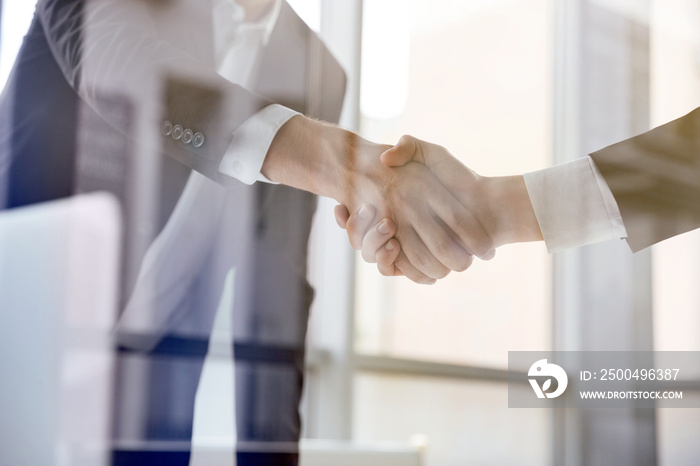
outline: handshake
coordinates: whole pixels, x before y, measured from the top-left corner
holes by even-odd
[[[450,271],[464,271],[471,265],[474,256],[486,261],[493,258],[497,247],[507,243],[542,240],[542,235],[522,176],[498,177],[483,177],[466,167],[443,147],[404,135],[395,147],[373,148],[369,142],[354,144],[351,158],[354,169],[345,186],[347,193],[338,197],[345,200],[335,208],[335,217],[340,227],[346,229],[352,246],[361,251],[364,261],[377,264],[381,274],[387,276],[403,275],[417,283],[430,284],[448,275]],[[366,152],[374,152],[377,164],[366,159]],[[373,183],[367,183],[362,174],[369,175]]]
[[[338,224],[347,230],[352,246],[362,251],[362,257],[369,262],[376,262],[381,273],[388,276],[404,275],[416,283],[430,284],[454,271],[464,271],[471,265],[474,256],[486,260],[494,257],[496,247],[508,243],[543,239],[527,190],[523,176],[489,177],[479,176],[456,159],[443,147],[404,135],[396,146],[375,144],[339,127],[296,115],[280,128],[270,146],[262,168],[263,175],[275,182],[302,189],[337,200],[340,204],[335,211]]]

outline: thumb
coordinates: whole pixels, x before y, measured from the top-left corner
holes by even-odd
[[[417,139],[408,135],[403,135],[395,146],[381,154],[380,159],[383,164],[390,167],[397,167],[402,166],[411,161],[424,162]]]

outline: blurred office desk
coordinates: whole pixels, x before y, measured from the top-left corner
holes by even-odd
[[[367,444],[359,444],[348,442],[325,440],[302,440],[300,447],[300,466],[422,466],[422,451],[407,442],[387,442]]]
[[[423,462],[423,448],[412,445],[408,442],[392,442],[358,443],[330,440],[304,439],[299,443],[300,459],[299,466],[421,466]],[[190,466],[227,465],[232,464],[232,452],[231,443],[226,439],[215,440],[199,441],[193,448],[193,455]],[[236,449],[243,452],[247,449],[254,451],[284,449],[295,445],[275,444],[271,443],[247,444],[237,444]],[[168,445],[153,443],[150,449],[159,457],[165,458],[169,455],[176,456],[178,447],[176,442],[172,442]],[[147,450],[143,445],[121,445],[116,448],[122,452],[134,449],[142,451]],[[189,447],[189,443],[184,443],[180,446],[184,451]]]
[[[382,442],[367,444],[328,440],[317,440],[303,439],[300,444],[300,459],[299,466],[423,466],[423,453],[422,448],[414,446],[407,442]],[[136,461],[140,464],[165,464],[179,462],[185,457],[190,457],[190,466],[208,466],[212,465],[223,466],[233,465],[233,446],[230,438],[201,440],[192,446],[192,457],[189,456],[190,443],[173,441],[123,442],[113,445],[115,457],[127,464]],[[272,450],[284,451],[288,448],[295,448],[295,444],[276,444],[272,442],[239,444],[235,447],[238,452]]]

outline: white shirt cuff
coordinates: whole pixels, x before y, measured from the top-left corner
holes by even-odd
[[[627,236],[617,204],[607,184],[593,161],[589,156],[570,162],[524,175],[526,186],[541,230],[549,253],[616,238],[623,238]]]
[[[271,143],[279,129],[290,119],[300,113],[278,104],[271,104],[248,118],[233,134],[233,139],[219,165],[219,172],[223,174],[237,179],[246,184],[252,184],[257,181],[273,183],[260,172]]]

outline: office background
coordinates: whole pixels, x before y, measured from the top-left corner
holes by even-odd
[[[694,231],[632,256],[624,242],[607,243],[549,256],[542,243],[502,247],[493,262],[477,262],[470,270],[427,288],[401,280],[384,278],[360,260],[332,219],[332,201],[321,200],[312,239],[311,280],[317,290],[310,327],[304,406],[304,438],[346,440],[368,445],[412,446],[423,449],[425,465],[502,464],[535,465],[638,464],[691,465],[700,457],[700,411],[682,409],[565,411],[507,408],[507,351],[512,350],[700,350],[700,235]],[[689,0],[290,0],[290,4],[322,37],[343,64],[350,78],[342,124],[374,141],[395,142],[403,133],[438,142],[484,176],[525,172],[577,157],[682,115],[700,105],[700,3]],[[233,427],[224,404],[230,402],[230,367],[225,358],[208,359],[197,403],[195,446],[232,442]],[[0,75],[3,85],[34,9],[31,0],[3,0]],[[225,313],[218,315],[214,342],[227,341]]]

